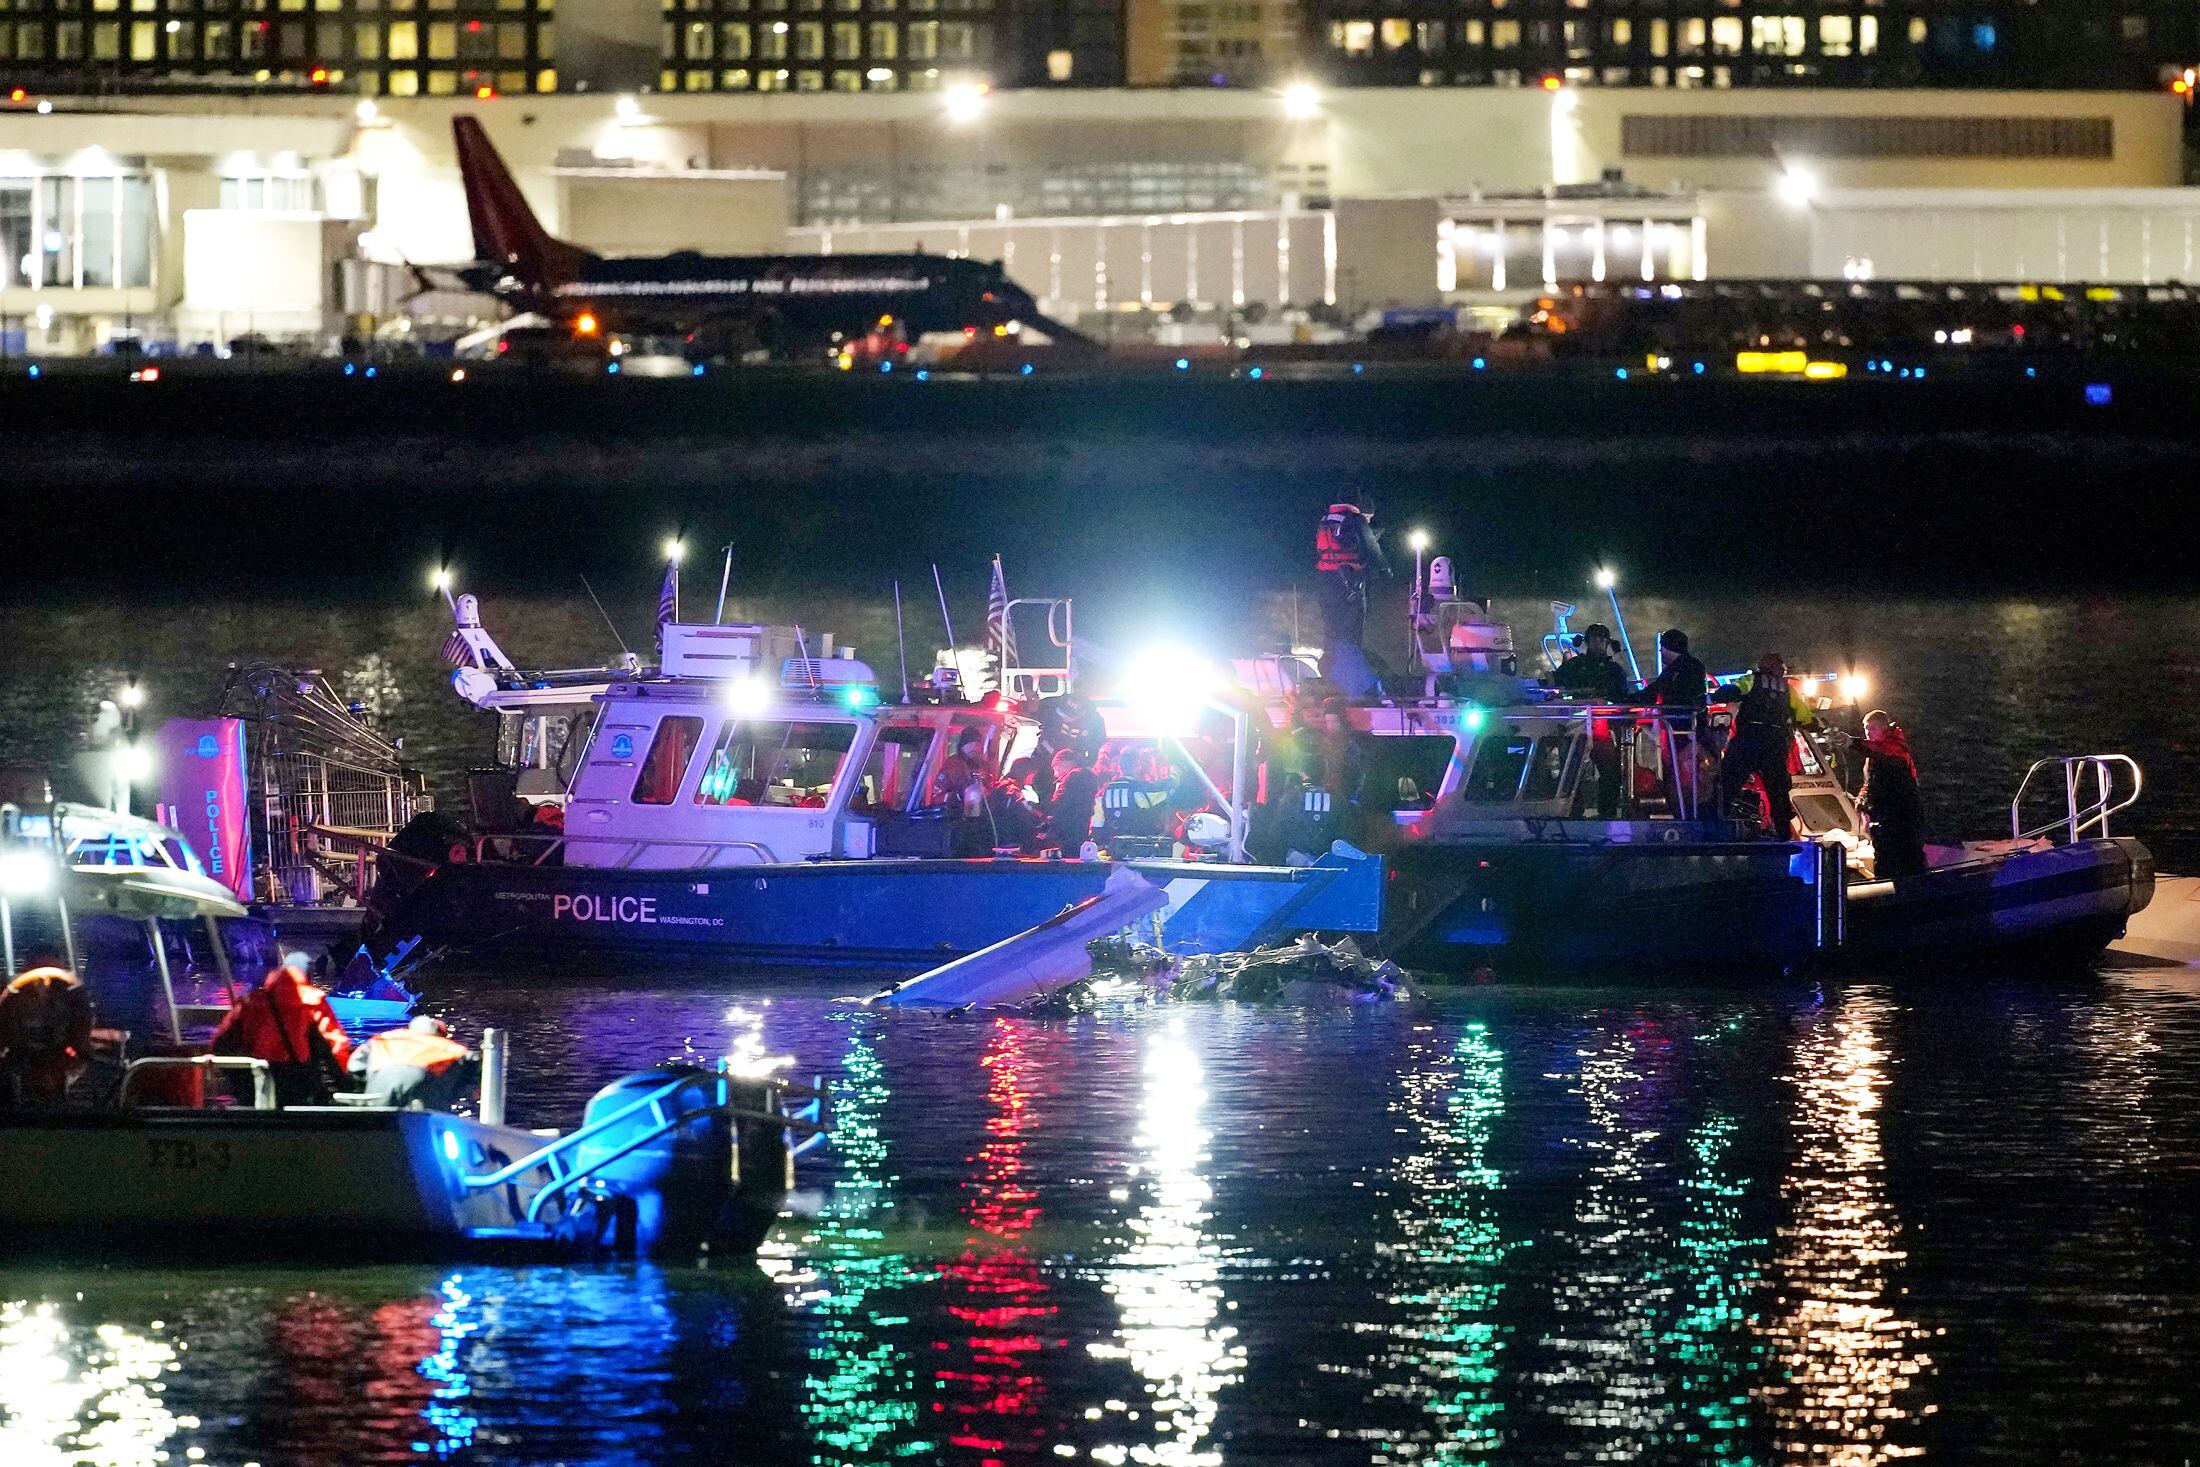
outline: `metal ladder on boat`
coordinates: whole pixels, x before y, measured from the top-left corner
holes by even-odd
[[[732,1084],[743,1077],[720,1071],[677,1077],[610,1113],[488,1173],[463,1178],[467,1191],[481,1191],[516,1183],[538,1172],[544,1180],[527,1204],[524,1216],[529,1225],[542,1226],[545,1208],[597,1176],[605,1168],[695,1120],[719,1116],[777,1126],[800,1136],[789,1150],[797,1157],[820,1143],[827,1134],[822,1084],[805,1086],[786,1081],[762,1080],[770,1109],[742,1104],[732,1096]],[[580,1148],[646,1115],[646,1122],[609,1151],[584,1163],[578,1160]],[[671,1103],[699,1086],[712,1091],[705,1105],[675,1109]],[[780,1096],[798,1102],[792,1109],[781,1107]]]
[[[2075,843],[2091,832],[2104,839],[2109,837],[2109,818],[2136,803],[2143,789],[2143,772],[2135,760],[2122,754],[2091,754],[2043,758],[2034,762],[2026,772],[2010,805],[2012,840],[2029,840],[2048,837],[2061,830],[2063,843]],[[2063,813],[2029,829],[2023,825],[2022,803],[2037,777],[2051,768],[2062,774]],[[2120,772],[2129,772],[2128,792],[2121,787]]]

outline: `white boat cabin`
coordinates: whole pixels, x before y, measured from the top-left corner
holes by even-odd
[[[1028,723],[983,705],[880,705],[868,681],[822,681],[810,686],[797,676],[795,686],[763,689],[753,682],[642,681],[615,683],[601,696],[596,721],[567,793],[564,860],[571,865],[649,869],[703,869],[890,854],[952,854],[944,835],[962,816],[966,779],[948,763],[958,757],[989,777],[998,771]],[[824,666],[862,669],[850,659],[834,659]]]

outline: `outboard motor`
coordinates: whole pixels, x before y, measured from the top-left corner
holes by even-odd
[[[589,1172],[588,1190],[603,1203],[617,1203],[621,1244],[637,1252],[716,1250],[751,1252],[769,1229],[792,1182],[792,1156],[783,1127],[766,1121],[742,1119],[728,1112],[777,1113],[779,1102],[774,1082],[690,1066],[672,1066],[626,1075],[599,1090],[586,1107],[584,1128],[609,1118],[655,1092],[667,1092],[657,1106],[646,1106],[576,1147],[575,1167]],[[653,1136],[671,1116],[683,1117],[680,1123]]]

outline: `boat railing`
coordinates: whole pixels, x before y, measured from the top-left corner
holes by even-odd
[[[2012,839],[2027,840],[2053,836],[2059,830],[2065,843],[2074,843],[2091,833],[2107,839],[2110,817],[2134,805],[2143,790],[2143,772],[2135,760],[2123,754],[2094,754],[2042,758],[2028,768],[2010,805]],[[2060,772],[2064,806],[2060,814],[2028,829],[2024,824],[2023,804],[2036,779],[2049,769]]]
[[[1074,691],[1076,663],[1072,601],[1067,598],[1021,598],[1008,600],[1003,614],[1012,627],[1016,609],[1027,606],[1045,609],[1045,631],[1050,648],[1061,655],[1058,667],[1003,662],[1000,672],[1000,690],[1015,699],[1066,695]]]
[[[764,1078],[765,1105],[743,1105],[732,1097],[732,1082],[745,1077],[721,1072],[680,1075],[629,1103],[488,1173],[463,1179],[467,1191],[482,1191],[517,1182],[533,1173],[544,1179],[527,1205],[526,1220],[537,1224],[548,1205],[614,1163],[697,1119],[720,1116],[780,1127],[801,1137],[791,1149],[798,1155],[814,1146],[826,1135],[823,1085],[805,1086],[788,1081]],[[619,1132],[621,1138],[605,1152],[580,1161],[581,1148]],[[702,1105],[675,1107],[674,1102],[698,1087],[710,1091]],[[801,1102],[796,1110],[783,1107],[783,1099]],[[643,1122],[626,1135],[624,1130],[639,1118]]]
[[[591,844],[623,845],[634,848],[615,864],[615,869],[627,869],[644,851],[665,848],[695,848],[702,853],[687,866],[664,869],[706,869],[717,854],[729,851],[751,851],[759,858],[755,864],[780,864],[780,858],[769,848],[755,841],[521,832],[477,835],[473,843],[473,857],[476,862],[503,863],[511,859],[492,849],[501,843],[532,854],[523,864],[540,866],[570,845]]]
[[[272,1069],[266,1060],[243,1056],[201,1055],[197,1056],[161,1056],[142,1058],[128,1063],[116,1095],[116,1107],[126,1111],[134,1108],[134,1094],[142,1077],[160,1073],[193,1072],[202,1077],[209,1071],[247,1072],[251,1076],[253,1109],[260,1111],[275,1110],[277,1106]]]

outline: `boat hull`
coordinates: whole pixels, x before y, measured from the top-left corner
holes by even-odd
[[[2014,951],[2030,957],[2061,960],[2094,955],[2122,934],[2129,919],[2151,904],[2155,878],[2151,853],[2136,839],[2116,838],[2088,840],[1953,865],[1891,883],[1865,883],[1849,890],[1846,953],[1861,958],[2005,957]]]
[[[527,1132],[483,1125],[466,1118],[422,1111],[295,1109],[260,1111],[15,1112],[0,1124],[0,1233],[60,1252],[74,1239],[162,1252],[325,1254],[338,1245],[347,1256],[461,1253],[516,1226],[528,1196],[517,1189],[467,1192],[445,1147],[459,1155],[522,1155],[542,1142]]]
[[[458,947],[468,959],[494,962],[510,957],[642,957],[915,971],[989,947],[1101,893],[1114,863],[1028,860],[879,859],[674,872],[484,864],[447,864],[428,874],[384,920],[390,937],[421,936],[432,946]],[[1310,868],[1256,867],[1168,861],[1126,863],[1167,893],[1168,904],[1155,920],[1162,947],[1181,953],[1232,951],[1310,931],[1374,932],[1379,924],[1384,867],[1380,858],[1332,853]]]
[[[1783,969],[1818,963],[1875,963],[1962,958],[2065,962],[2099,953],[2152,898],[2153,862],[2141,843],[2120,837],[1982,856],[1893,882],[1852,882],[1841,872],[1838,847],[1793,843],[1457,842],[1408,850],[1393,856],[1397,877],[1384,932],[1394,954],[1419,966],[1460,973],[1491,963],[1551,970],[1677,970],[1695,972]]]

